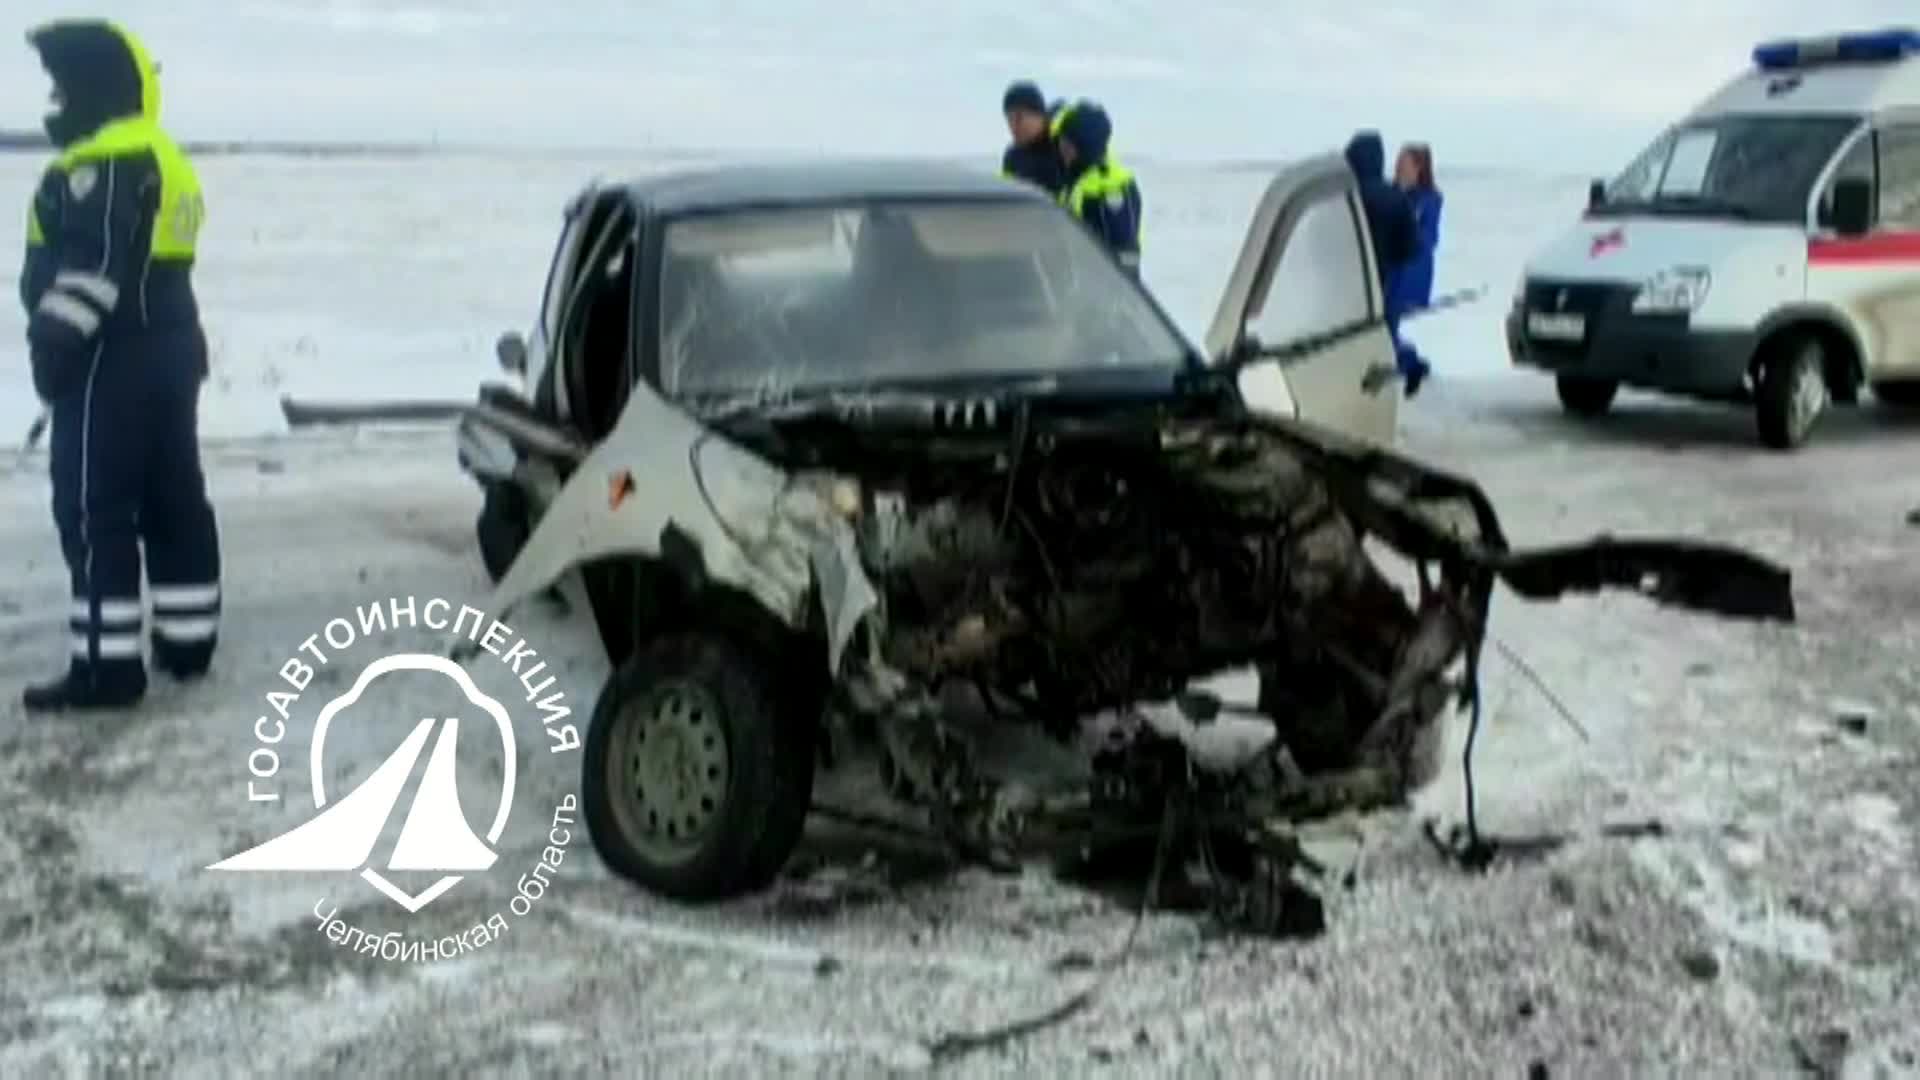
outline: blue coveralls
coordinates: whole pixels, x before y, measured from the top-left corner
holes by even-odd
[[[1399,317],[1428,306],[1431,302],[1443,199],[1442,195],[1436,188],[1424,187],[1409,191],[1408,198],[1415,222],[1417,238],[1416,251],[1388,278],[1387,301],[1397,323]],[[1402,374],[1415,379],[1424,378],[1430,367],[1411,341],[1400,338],[1397,345],[1397,361]]]
[[[194,169],[158,123],[160,99],[154,64],[139,41],[115,24],[94,20],[62,20],[39,27],[28,36],[63,96],[63,109],[47,121],[59,152],[33,198],[21,295],[30,317],[28,334],[35,389],[50,408],[53,512],[71,578],[70,659],[65,678],[27,690],[25,703],[31,710],[129,705],[147,688],[142,643],[142,543],[152,606],[151,642],[155,664],[182,678],[204,673],[214,652],[221,601],[218,536],[198,453],[197,402],[207,370],[207,349],[190,278],[205,205]]]
[[[1416,389],[1426,373],[1426,363],[1400,338],[1399,323],[1405,311],[1396,295],[1396,280],[1408,262],[1416,257],[1420,248],[1419,228],[1411,200],[1385,177],[1385,147],[1377,131],[1356,132],[1346,147],[1345,156],[1356,178],[1368,224],[1385,306],[1384,319],[1396,351],[1396,363],[1407,380],[1409,393]]]

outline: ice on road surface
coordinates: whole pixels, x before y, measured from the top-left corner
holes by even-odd
[[[1419,834],[1423,817],[1457,821],[1462,799],[1456,767],[1407,813],[1369,821],[1352,888],[1329,895],[1329,933],[1304,945],[1218,936],[1193,915],[1154,914],[1119,971],[1104,975],[1134,916],[1121,900],[1058,883],[1046,874],[941,873],[936,859],[894,840],[816,828],[791,876],[763,896],[709,909],[662,903],[606,873],[577,825],[551,888],[495,942],[437,963],[396,963],[330,942],[316,900],[365,931],[457,936],[511,903],[517,875],[542,857],[554,802],[578,790],[577,759],[521,739],[514,811],[499,863],[413,917],[352,877],[213,873],[204,868],[307,819],[305,727],[353,672],[330,669],[294,711],[273,805],[247,801],[248,762],[280,670],[328,621],[396,596],[480,604],[485,586],[471,532],[478,499],[444,430],[281,435],[272,400],[289,389],[316,397],[464,395],[488,375],[491,337],[531,319],[562,197],[591,169],[504,165],[456,190],[384,164],[230,159],[206,167],[216,215],[203,274],[218,371],[207,395],[208,466],[227,562],[222,647],[209,682],[156,685],[135,716],[26,718],[17,691],[64,664],[67,587],[48,510],[46,457],[0,450],[0,1026],[0,1075],[549,1074],[870,1074],[945,1064],[962,1073],[1076,1074],[1098,1068],[1249,1075],[1670,1075],[1914,1072],[1920,1051],[1920,784],[1920,531],[1905,521],[1920,499],[1920,423],[1875,406],[1830,414],[1807,449],[1788,456],[1756,450],[1748,413],[1628,398],[1599,426],[1564,420],[1544,379],[1478,378],[1501,368],[1497,318],[1520,253],[1577,208],[1579,184],[1544,183],[1506,195],[1461,181],[1438,288],[1492,284],[1494,297],[1414,335],[1434,356],[1439,377],[1403,413],[1408,448],[1482,480],[1516,542],[1568,541],[1596,531],[1680,533],[1748,546],[1793,568],[1801,622],[1792,628],[1710,620],[1615,595],[1540,606],[1497,595],[1478,777],[1484,827],[1503,837],[1566,835],[1565,844],[1473,877],[1444,865]],[[1229,173],[1148,179],[1148,277],[1188,328],[1203,325],[1261,177]],[[554,668],[581,725],[607,667],[586,631],[536,603],[509,622]],[[328,747],[330,784],[365,776],[436,704],[400,695],[375,720],[342,721]],[[1049,1011],[1100,980],[1090,1005],[1061,1023],[954,1058],[955,1039]],[[30,420],[23,363],[0,366],[0,420]],[[441,650],[445,636],[419,628],[384,635],[380,648]],[[341,211],[323,222],[272,210],[306,201]],[[470,666],[498,690],[512,686],[484,653]],[[1571,710],[1591,742],[1562,722],[1535,677]],[[0,179],[28,183],[24,159],[0,159]],[[385,216],[360,220],[345,210],[384,198]]]

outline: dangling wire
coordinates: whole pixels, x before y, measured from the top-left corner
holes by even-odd
[[[1477,819],[1477,802],[1473,768],[1473,760],[1476,742],[1482,718],[1483,690],[1480,678],[1480,667],[1484,638],[1484,633],[1474,636],[1467,650],[1466,691],[1470,708],[1469,725],[1462,756],[1463,782],[1465,799],[1466,831],[1469,859],[1481,852],[1482,842]],[[1488,590],[1482,614],[1482,629],[1490,622],[1492,593]]]

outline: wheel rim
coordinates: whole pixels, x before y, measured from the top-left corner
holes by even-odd
[[[1797,368],[1795,383],[1789,402],[1789,426],[1793,432],[1803,432],[1812,424],[1826,404],[1827,391],[1824,379],[1817,365],[1803,361]]]
[[[717,698],[704,688],[690,683],[661,684],[621,707],[608,768],[615,815],[625,836],[641,855],[661,863],[681,863],[700,850],[723,805],[730,773],[726,741]]]

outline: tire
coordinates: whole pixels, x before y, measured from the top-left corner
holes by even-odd
[[[1825,410],[1829,397],[1825,373],[1825,353],[1819,339],[1808,336],[1795,336],[1786,339],[1764,359],[1755,392],[1757,433],[1760,441],[1766,447],[1779,450],[1795,449],[1804,443]]]
[[[1570,415],[1588,419],[1597,418],[1608,412],[1619,390],[1618,381],[1577,376],[1561,375],[1556,377],[1556,390],[1563,410]]]
[[[1920,408],[1920,380],[1890,380],[1873,384],[1874,397],[1886,405],[1902,408]]]
[[[813,717],[794,706],[770,668],[717,633],[687,633],[647,640],[611,674],[595,705],[584,747],[582,794],[585,819],[596,850],[612,872],[660,895],[687,902],[722,901],[762,889],[780,872],[799,843],[811,802],[814,777]],[[678,776],[649,778],[649,771],[678,771]],[[641,783],[658,783],[650,793]]]
[[[531,525],[526,497],[519,489],[504,483],[486,484],[483,504],[475,523],[476,536],[483,564],[490,580],[496,584],[504,577],[531,534]]]

